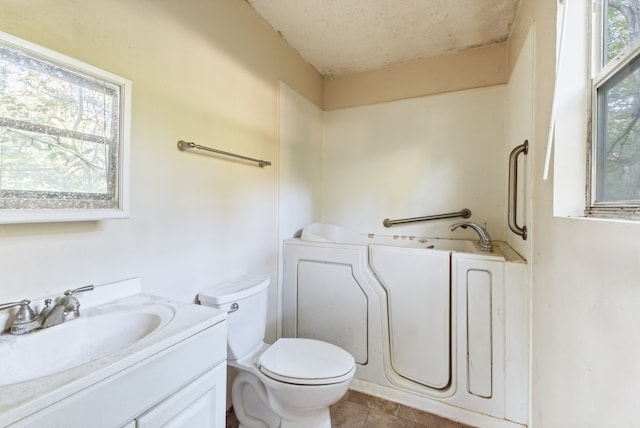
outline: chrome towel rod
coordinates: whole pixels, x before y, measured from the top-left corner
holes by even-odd
[[[269,161],[262,160],[244,156],[204,146],[191,142],[181,140],[177,142],[177,146],[180,151],[184,151],[193,148],[211,152],[240,159],[252,162],[256,162],[261,168],[266,166],[270,166],[272,163]]]
[[[458,212],[418,217],[402,219],[391,220],[387,218],[383,220],[383,225],[386,227],[390,227],[394,225],[408,223],[425,221],[442,219],[462,217],[460,218],[469,218],[471,215],[471,211],[466,208]]]

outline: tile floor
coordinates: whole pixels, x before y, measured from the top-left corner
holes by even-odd
[[[332,428],[474,428],[466,425],[396,403],[354,391],[349,391],[340,401],[331,407]],[[237,428],[239,423],[232,412],[227,418],[226,428]]]

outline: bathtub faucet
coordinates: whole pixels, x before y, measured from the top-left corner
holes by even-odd
[[[476,231],[479,237],[479,241],[480,247],[482,251],[493,251],[493,247],[490,236],[485,228],[475,223],[471,222],[459,222],[461,223],[456,223],[450,226],[450,230],[453,231],[459,227],[466,229],[467,227],[471,228]]]

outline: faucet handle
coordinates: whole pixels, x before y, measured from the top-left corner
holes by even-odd
[[[19,302],[0,304],[0,310],[8,309],[16,306],[20,306],[12,321],[10,327],[10,334],[16,335],[20,335],[28,333],[40,327],[40,318],[36,317],[35,313],[30,306],[30,301],[25,299]]]
[[[19,302],[14,302],[10,303],[0,304],[0,310],[9,309],[18,306],[20,306],[14,318],[13,323],[16,324],[20,324],[28,322],[33,321],[36,317],[34,312],[29,305],[30,305],[31,301],[25,299]]]
[[[79,287],[79,288],[72,290],[68,290],[64,292],[65,297],[66,296],[69,296],[75,293],[80,292],[90,291],[94,290],[94,286],[93,285],[89,285],[87,286]]]
[[[75,319],[80,315],[79,311],[80,303],[76,297],[72,294],[79,292],[92,291],[95,287],[92,285],[88,285],[72,290],[68,290],[64,292],[64,297],[61,298],[58,303],[64,306],[64,317],[65,321]]]
[[[26,299],[19,302],[12,302],[8,303],[0,304],[0,310],[10,309],[10,308],[23,305],[28,305],[32,302]]]

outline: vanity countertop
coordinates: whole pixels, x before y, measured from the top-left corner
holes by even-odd
[[[227,313],[216,309],[193,304],[181,303],[141,293],[139,279],[132,279],[96,288],[95,294],[85,293],[80,298],[82,303],[81,318],[47,329],[33,332],[27,336],[0,335],[0,355],[24,348],[19,341],[30,340],[37,345],[40,335],[48,334],[47,330],[62,329],[67,326],[72,333],[72,323],[77,322],[83,317],[89,319],[101,316],[102,314],[148,312],[162,312],[162,320],[151,332],[124,347],[71,368],[20,382],[3,384],[0,388],[0,426],[5,426],[103,380],[156,354],[204,330],[224,321]],[[4,358],[0,357],[0,373],[12,367],[2,367]],[[40,350],[43,360],[47,358],[47,348]],[[69,340],[69,346],[82,345]]]

